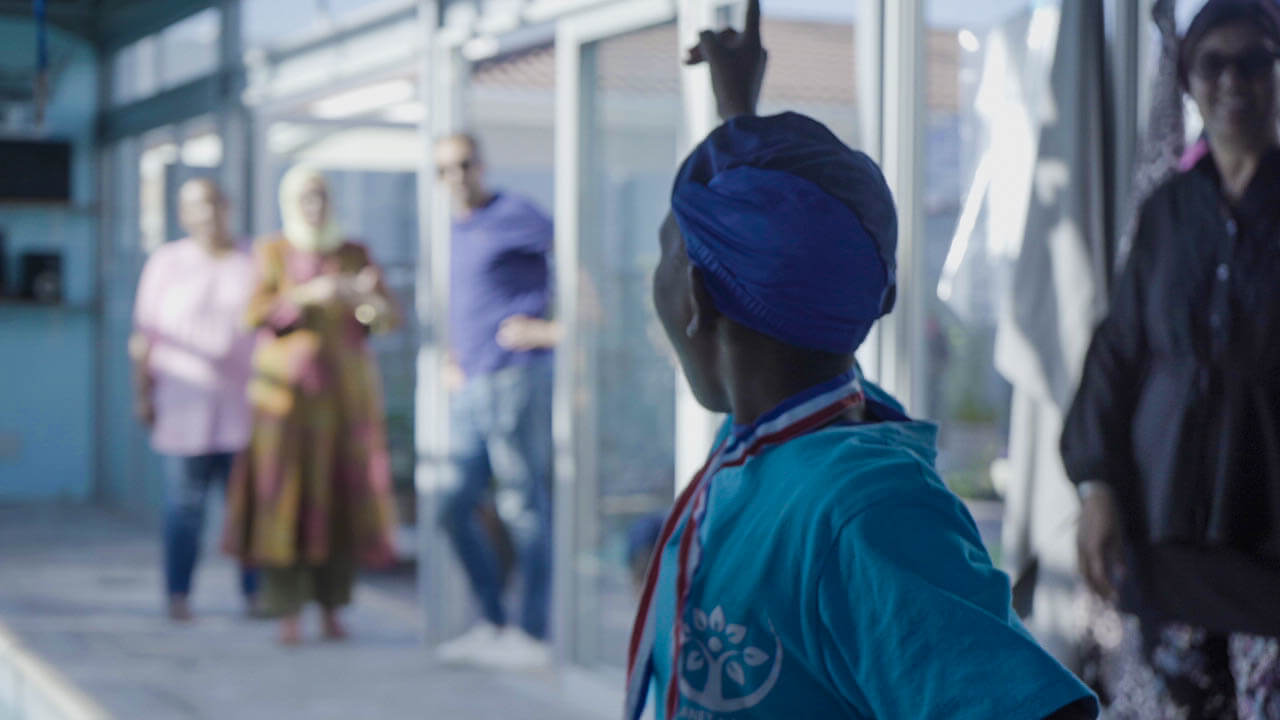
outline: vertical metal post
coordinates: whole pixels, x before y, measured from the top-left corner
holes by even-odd
[[[108,193],[117,186],[120,141],[105,147],[95,140],[94,153],[98,160],[95,170],[96,183],[92,200],[98,207],[94,263],[97,279],[93,295],[95,348],[93,360],[95,382],[94,393],[94,431],[92,483],[91,501],[103,504],[108,500],[105,444],[107,437],[107,390],[109,379],[103,349],[108,347],[108,286],[112,279],[111,273],[113,254],[118,251],[113,232],[120,209]],[[96,54],[99,68],[98,107],[102,113],[109,109],[114,91],[115,74],[112,70],[113,53],[99,49]]]
[[[1126,209],[1131,207],[1133,181],[1141,119],[1140,103],[1144,95],[1140,78],[1149,76],[1140,75],[1143,43],[1142,36],[1150,34],[1147,19],[1151,17],[1148,3],[1135,0],[1114,0],[1108,3],[1111,28],[1108,41],[1110,61],[1106,64],[1114,101],[1112,111],[1115,130],[1115,145],[1113,149],[1114,185],[1117,189],[1117,196],[1112,203],[1113,225],[1120,229]],[[1109,262],[1107,266],[1108,278],[1113,273],[1116,241],[1112,237],[1107,244]]]
[[[1150,21],[1155,0],[1142,0],[1138,3],[1134,42],[1136,46],[1136,66],[1135,70],[1137,81],[1135,91],[1137,95],[1136,108],[1137,133],[1140,138],[1149,116],[1152,99],[1152,78],[1156,76],[1160,45],[1159,36]]]
[[[253,205],[248,199],[254,195],[252,184],[255,155],[251,150],[252,143],[250,115],[242,100],[243,86],[236,80],[242,56],[241,3],[234,0],[223,0],[220,4],[219,75],[224,78],[223,91],[217,116],[217,130],[222,142],[223,153],[219,182],[232,205],[232,232],[243,236],[252,232]]]
[[[884,154],[882,126],[884,107],[884,26],[885,0],[857,0],[852,31],[855,67],[853,68],[858,118],[857,149],[865,153],[878,163],[882,162]],[[877,324],[859,350],[858,359],[862,369],[870,379],[879,380],[881,373],[881,324]]]
[[[880,323],[880,378],[885,387],[896,395],[910,411],[916,410],[924,399],[923,332],[927,289],[923,284],[922,241],[924,231],[922,197],[922,157],[923,117],[927,110],[924,101],[924,0],[899,0],[883,6],[884,40],[883,61],[882,167],[897,204],[899,217],[898,272],[898,302],[895,312]]]
[[[675,417],[675,490],[677,494],[690,481],[704,462],[714,442],[718,419],[697,402],[681,370],[677,367]],[[705,66],[682,69],[681,78],[684,107],[684,132],[679,152],[681,158],[718,126],[719,120],[709,73]],[[722,9],[716,0],[681,0],[678,6],[678,25],[682,48],[697,45],[699,33],[704,29],[716,26]]]
[[[578,239],[582,224],[581,207],[582,176],[585,168],[581,140],[590,120],[585,116],[590,104],[583,101],[583,55],[579,40],[569,27],[560,25],[556,33],[555,210],[556,313],[564,331],[563,341],[556,356],[553,408],[554,457],[553,596],[556,654],[560,664],[568,664],[583,659],[578,636],[581,593],[576,591],[577,579],[576,565],[581,543],[578,521],[578,481],[576,429],[575,382],[578,375],[576,352],[581,340],[578,306]]]
[[[884,73],[885,25],[885,0],[857,0],[854,19],[853,38],[855,53],[855,79],[857,110],[859,117],[859,149],[879,163],[884,155],[882,126],[885,95]]]
[[[447,189],[435,182],[434,139],[458,129],[459,97],[462,90],[456,49],[442,39],[443,3],[439,0],[419,0],[418,17],[422,44],[419,59],[419,95],[425,110],[420,126],[420,152],[417,177],[419,216],[419,257],[416,310],[420,325],[420,344],[417,363],[415,443],[417,450],[416,477],[419,599],[424,617],[425,639],[429,645],[438,644],[453,634],[459,622],[452,598],[461,579],[448,542],[438,524],[440,493],[447,468],[449,441],[449,394],[443,380],[448,353],[449,269],[451,218]]]

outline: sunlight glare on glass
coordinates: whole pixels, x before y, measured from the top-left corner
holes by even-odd
[[[958,34],[958,41],[960,45],[966,52],[975,53],[981,49],[981,43],[976,34],[972,31],[968,29],[961,29]]]
[[[1029,49],[1040,51],[1047,50],[1056,40],[1060,11],[1056,6],[1046,5],[1041,5],[1034,10],[1027,36],[1027,45]]]
[[[222,139],[218,134],[211,132],[188,138],[183,144],[181,150],[181,159],[183,164],[190,167],[216,168],[221,164],[223,155]]]
[[[419,124],[426,116],[424,104],[414,101],[391,106],[383,112],[383,118],[389,122],[404,124]]]
[[[313,115],[325,119],[335,119],[356,116],[408,101],[414,97],[415,91],[413,83],[406,79],[399,79],[369,85],[351,90],[338,93],[313,103],[310,108]]]

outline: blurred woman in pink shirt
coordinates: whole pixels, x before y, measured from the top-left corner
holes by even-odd
[[[228,232],[225,197],[214,182],[202,179],[185,182],[179,194],[179,219],[188,237],[159,247],[147,261],[138,286],[130,351],[134,364],[137,414],[150,429],[152,446],[164,459],[166,494],[164,530],[164,565],[169,617],[178,622],[192,619],[189,599],[193,575],[200,548],[206,500],[212,486],[225,487],[235,455],[246,447],[252,426],[246,395],[253,338],[243,318],[257,278],[252,256]],[[255,572],[244,567],[240,581],[250,613],[254,610],[257,585]]]

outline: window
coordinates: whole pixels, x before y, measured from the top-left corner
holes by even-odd
[[[769,63],[761,96],[760,114],[772,114],[784,111],[800,112],[824,123],[843,141],[853,147],[860,145],[856,96],[854,39],[856,30],[853,3],[842,0],[804,0],[794,4],[767,9],[762,20],[761,34],[770,54]]]
[[[172,25],[159,34],[159,55],[160,59],[159,80],[162,88],[175,87],[215,71],[219,64],[219,47],[221,27],[220,12],[215,8],[209,8]]]
[[[209,8],[186,18],[155,34],[143,38],[119,50],[112,61],[113,85],[111,102],[115,105],[121,105],[144,99],[212,73],[218,69],[220,62],[221,14],[216,8]]]
[[[251,50],[271,49],[301,41],[326,29],[334,29],[355,24],[394,9],[411,5],[407,0],[242,0],[242,35],[245,48]]]
[[[578,139],[582,154],[576,247],[556,246],[563,314],[576,330],[557,354],[570,382],[556,388],[557,402],[572,413],[573,497],[569,503],[558,497],[556,523],[573,523],[573,540],[560,548],[560,572],[569,572],[571,614],[564,629],[573,661],[588,667],[621,667],[634,614],[638,576],[649,554],[642,530],[668,510],[674,496],[676,367],[652,304],[651,276],[659,257],[658,229],[669,207],[670,184],[677,168],[682,122],[677,25],[671,22],[637,29],[623,27],[601,39],[570,49],[581,54],[580,76],[560,80],[574,83],[582,101]],[[526,71],[540,66],[539,79],[552,79],[551,54],[534,53],[508,61]],[[520,100],[519,88],[495,86],[484,88],[493,103],[504,89],[507,103]],[[478,79],[502,77],[498,67],[487,67]]]
[[[116,54],[113,64],[113,103],[119,105],[126,104],[153,95],[159,90],[160,84],[158,73],[158,44],[154,35],[142,39],[122,49]]]
[[[926,16],[925,125],[923,130],[922,239],[925,314],[924,363],[926,395],[921,410],[941,423],[938,469],[955,492],[971,498],[993,497],[992,464],[1006,455],[1012,389],[995,368],[994,353],[998,304],[1023,234],[1041,119],[1040,111],[1054,51],[1059,3],[1033,0],[1003,0],[978,6],[964,0],[940,0],[928,4]]]
[[[166,126],[143,135],[141,152],[139,156],[139,210],[138,221],[139,241],[143,250],[149,254],[163,244],[177,229],[166,211],[171,190],[169,179],[180,158],[180,150],[176,140],[176,128]]]
[[[321,21],[322,14],[316,0],[242,0],[242,36],[245,49],[258,49],[277,46],[287,39],[297,37],[315,29]]]

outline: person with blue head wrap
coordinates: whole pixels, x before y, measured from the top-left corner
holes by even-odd
[[[866,337],[875,321],[894,307],[897,224],[893,200],[883,174],[869,157],[846,146],[819,122],[799,114],[787,113],[771,117],[742,116],[730,120],[699,145],[680,170],[672,195],[672,208],[693,265],[700,269],[717,308],[737,322],[794,346],[836,354],[853,353]]]
[[[625,719],[638,720],[652,695],[659,720],[682,718],[1095,718],[1097,698],[1032,639],[1012,610],[1008,578],[994,567],[965,505],[945,488],[935,469],[936,427],[910,419],[892,397],[862,377],[853,354],[895,302],[896,213],[888,186],[876,163],[845,145],[819,122],[794,113],[758,118],[754,111],[766,60],[759,34],[759,0],[750,0],[746,31],[705,32],[687,60],[708,63],[724,123],[691,153],[676,177],[653,284],[655,307],[695,396],[709,410],[729,415],[705,465],[681,493],[657,536],[629,646]]]

